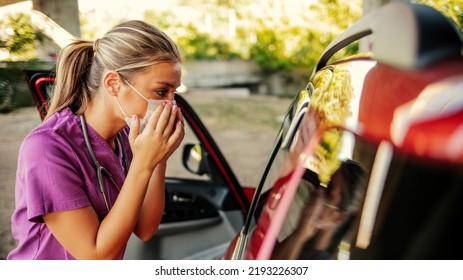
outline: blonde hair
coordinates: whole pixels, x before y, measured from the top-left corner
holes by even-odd
[[[66,46],[60,53],[56,68],[56,76],[53,93],[50,101],[46,119],[67,106],[76,114],[82,114],[85,110],[88,102],[99,86],[102,74],[104,69],[117,71],[123,77],[130,82],[136,74],[142,72],[152,65],[163,62],[182,62],[181,56],[177,45],[163,32],[156,27],[142,21],[135,20],[119,24],[109,31],[101,38],[93,42],[79,39]]]

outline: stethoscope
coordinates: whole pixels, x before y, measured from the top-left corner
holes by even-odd
[[[106,196],[105,188],[103,182],[103,176],[105,176],[115,187],[119,192],[120,190],[109,171],[99,163],[91,146],[88,134],[84,115],[80,115],[81,125],[87,149],[92,159],[97,175],[99,190],[100,194],[101,193],[108,211],[110,210],[110,206],[108,200]],[[117,136],[121,145],[124,161],[125,169],[127,173],[129,165],[126,152],[123,141],[119,132]]]

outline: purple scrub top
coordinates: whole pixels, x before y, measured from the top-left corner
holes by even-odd
[[[42,216],[48,213],[72,210],[90,206],[95,209],[100,221],[108,214],[103,197],[99,191],[97,176],[94,165],[85,143],[79,116],[74,115],[68,107],[55,114],[36,128],[24,139],[19,152],[15,191],[15,210],[12,216],[12,233],[17,243],[17,247],[9,253],[8,259],[75,259],[72,255],[68,253],[54,237],[44,222]],[[91,145],[98,160],[112,175],[118,187],[122,187],[126,173],[121,143],[117,140],[118,154],[114,152],[106,141],[91,127],[87,125],[88,133]],[[119,192],[116,187],[103,175],[103,183],[106,189],[106,195],[110,205],[114,204]],[[128,128],[121,131],[123,144],[127,153],[128,163],[133,158],[128,141]],[[123,259],[123,251],[118,258]]]

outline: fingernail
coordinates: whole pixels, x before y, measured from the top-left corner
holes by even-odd
[[[167,104],[166,100],[163,100],[162,103],[163,107],[164,106]]]
[[[135,114],[133,115],[132,116],[132,121],[136,121],[137,116]]]
[[[176,111],[178,109],[177,105],[174,105],[173,107],[173,111]]]
[[[184,127],[183,123],[180,121],[179,120],[177,124],[181,126],[182,127]]]

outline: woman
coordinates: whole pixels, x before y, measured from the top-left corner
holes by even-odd
[[[55,88],[45,121],[30,133],[23,142],[19,154],[16,184],[16,208],[12,217],[12,232],[19,245],[9,254],[8,259],[122,259],[129,238],[133,232],[143,240],[148,240],[155,232],[160,222],[164,207],[164,179],[167,160],[180,144],[184,136],[183,118],[174,101],[175,89],[181,85],[180,55],[176,44],[160,30],[141,21],[129,21],[115,27],[95,42],[76,40],[61,51],[57,65]]]

